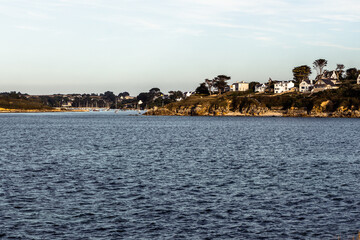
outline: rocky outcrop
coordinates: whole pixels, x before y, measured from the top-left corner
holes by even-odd
[[[163,108],[154,107],[154,108],[147,111],[146,111],[144,115],[162,115],[169,116],[176,115],[175,113],[166,108],[162,107]]]

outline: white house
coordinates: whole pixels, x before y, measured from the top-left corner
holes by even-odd
[[[185,98],[189,97],[195,93],[196,92],[184,92],[183,96],[184,94],[184,98]]]
[[[277,93],[281,93],[286,92],[292,89],[295,85],[293,81],[278,81],[274,83],[274,91],[275,95]]]
[[[325,70],[320,80],[325,80],[333,82],[334,85],[338,85],[341,84],[341,83],[338,78],[336,72],[337,71],[327,71]],[[322,82],[321,84],[323,84]]]
[[[249,83],[247,83],[243,81],[239,82],[237,82],[233,83],[230,87],[230,91],[245,91],[249,90]]]
[[[322,75],[322,79],[329,79],[338,80],[337,73],[336,71],[329,71],[325,70]]]
[[[310,92],[311,92],[311,91],[314,87],[313,80],[303,80],[299,85],[299,91],[303,93]]]
[[[62,105],[60,106],[65,107],[72,107],[72,103],[74,102],[70,101],[67,101],[69,102],[62,103]]]
[[[255,85],[255,87],[254,92],[264,93],[267,87],[268,86],[264,83],[260,84]]]
[[[359,73],[357,80],[357,84],[360,84],[360,75]]]

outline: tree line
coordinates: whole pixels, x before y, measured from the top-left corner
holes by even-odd
[[[341,81],[349,81],[353,84],[356,80],[360,72],[357,68],[349,68],[345,70],[344,71],[345,67],[344,64],[337,64],[336,69],[334,70],[336,74],[338,79]],[[309,77],[312,73],[312,69],[310,66],[306,65],[303,65],[295,67],[292,69],[294,80],[295,80],[297,84],[304,80],[309,80]],[[315,79],[317,80],[322,78],[325,71],[324,68],[327,66],[328,62],[326,59],[318,59],[313,62],[313,69],[315,69],[317,74]]]
[[[159,107],[163,106],[172,102],[178,101],[187,97],[183,92],[177,90],[168,92],[168,94],[162,93],[160,89],[156,87],[151,89],[147,92],[142,92],[135,97],[130,97],[129,93],[125,91],[116,95],[112,91],[108,91],[98,94],[93,93],[89,94],[58,94],[42,96],[32,96],[15,92],[5,93],[0,93],[0,96],[6,97],[6,99],[19,99],[36,101],[49,107],[57,107],[94,108],[132,109],[148,109],[156,106]],[[316,80],[322,78],[325,72],[325,68],[328,63],[326,59],[318,59],[313,62],[313,68],[308,65],[295,66],[292,71],[293,75],[293,79],[296,87],[302,81],[307,79],[308,81],[313,69],[317,72]],[[229,86],[228,82],[232,77],[225,75],[219,75],[211,79],[206,79],[195,89],[195,93],[206,95],[220,94],[224,93]],[[335,71],[338,79],[343,82],[351,83],[356,83],[356,80],[360,72],[357,68],[349,68],[345,70],[345,66],[342,64],[337,64]],[[254,92],[255,86],[260,83],[255,81],[249,83],[249,92]],[[273,82],[270,80],[269,88],[273,87]]]

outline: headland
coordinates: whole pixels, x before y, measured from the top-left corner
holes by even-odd
[[[147,111],[145,115],[194,116],[253,116],[296,117],[335,117],[360,118],[360,86],[352,85],[337,89],[307,94],[297,92],[293,92],[281,94],[265,94],[267,93],[258,94],[246,92],[229,92],[219,95],[194,95],[180,101],[171,103],[162,107],[155,107]]]

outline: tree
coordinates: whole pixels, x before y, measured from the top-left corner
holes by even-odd
[[[8,93],[8,95],[10,98],[19,99],[21,98],[21,93],[20,92],[16,93],[15,91],[10,91],[12,92]]]
[[[217,89],[220,95],[223,91],[224,93],[225,87],[227,87],[228,86],[227,81],[231,79],[231,77],[224,75],[217,75],[219,76],[215,77],[213,81],[214,81],[214,85]]]
[[[156,94],[160,92],[160,89],[158,88],[153,88],[149,90],[149,93],[153,93]]]
[[[314,61],[313,65],[314,69],[316,69],[318,75],[317,76],[317,77],[321,77],[322,76],[324,67],[327,66],[327,60],[323,59],[318,59]]]
[[[356,80],[358,76],[358,70],[355,68],[350,68],[346,70],[346,80]]]
[[[273,80],[270,78],[269,78],[268,82],[268,86],[267,90],[264,91],[268,92],[266,91],[270,92],[274,92],[274,84],[275,84]]]
[[[110,91],[106,91],[103,96],[103,99],[106,101],[111,102],[115,102],[116,95],[112,92]]]
[[[208,88],[205,83],[201,83],[199,87],[196,88],[195,92],[199,94],[204,94],[208,95],[210,94]]]
[[[123,93],[119,93],[118,97],[126,97],[131,95],[127,92],[121,92]]]
[[[257,82],[250,82],[249,85],[249,90],[250,92],[254,92],[255,90],[255,86],[261,83]]]
[[[152,100],[150,94],[146,92],[144,92],[140,93],[137,97],[137,101],[142,101],[140,102],[144,103],[144,105]]]
[[[295,68],[291,71],[293,72],[294,80],[298,82],[296,83],[299,83],[304,80],[308,80],[310,75],[312,72],[310,67],[306,65],[300,65],[302,66],[294,67]]]
[[[180,91],[171,91],[169,92],[170,98],[172,101],[176,101],[178,99],[182,99],[183,97],[183,93]]]
[[[338,80],[340,80],[341,77],[342,79],[342,75],[344,71],[343,71],[345,68],[346,67],[342,64],[337,64],[336,72]]]
[[[162,106],[164,102],[163,103],[163,99],[161,96],[163,95],[160,90],[159,88],[153,88],[148,91],[150,92],[144,92],[140,93],[137,97],[137,99],[138,103],[141,99],[142,104],[141,105],[142,108],[146,108],[148,107],[150,108],[154,106]]]

